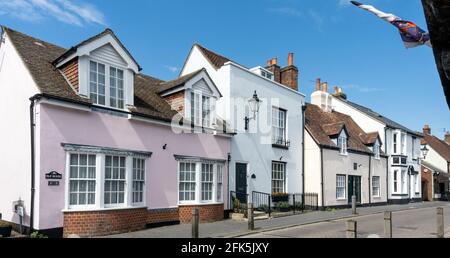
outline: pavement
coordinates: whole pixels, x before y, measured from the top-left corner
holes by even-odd
[[[235,221],[230,219],[212,223],[199,224],[199,234],[201,238],[229,238],[249,236],[252,237],[257,237],[266,232],[281,230],[302,226],[352,218],[364,218],[373,215],[383,216],[382,213],[389,211],[395,212],[427,209],[431,211],[438,207],[444,207],[446,211],[450,208],[450,202],[425,202],[421,203],[414,203],[403,205],[393,205],[383,206],[363,207],[357,209],[357,215],[353,215],[351,209],[346,209],[331,211],[316,211],[295,215],[255,221],[255,231],[248,231],[246,221]],[[109,238],[191,238],[191,224],[176,225],[149,229],[136,232],[107,236]],[[436,228],[435,211],[432,217],[433,225],[432,230]],[[295,232],[291,232],[285,237],[295,237]],[[273,237],[269,235],[261,235],[267,238]],[[341,226],[340,231],[346,228]],[[368,228],[366,232],[371,232]],[[374,230],[374,234],[379,231]],[[373,219],[379,219],[377,216]],[[332,229],[328,231],[334,232]],[[321,237],[328,237],[324,235]]]

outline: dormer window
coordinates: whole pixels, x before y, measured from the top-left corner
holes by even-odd
[[[90,98],[94,104],[112,107],[122,109],[124,108],[124,71],[115,67],[93,61],[90,61]]]
[[[337,145],[340,151],[341,156],[342,155],[346,155],[348,154],[347,149],[347,141],[348,139],[346,134],[344,133],[346,132],[341,132],[337,140]]]
[[[212,118],[211,113],[212,108],[211,103],[211,98],[208,96],[203,95],[203,93],[198,91],[194,91],[192,92],[191,93],[191,120],[195,126],[210,127],[211,127],[212,123],[211,122]]]
[[[381,146],[380,145],[379,141],[377,140],[373,146],[373,151],[375,158],[376,159],[380,159]]]

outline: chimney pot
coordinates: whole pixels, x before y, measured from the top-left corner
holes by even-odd
[[[326,82],[325,81],[322,85],[322,91],[324,92],[328,92],[328,83]]]
[[[429,135],[431,135],[431,129],[429,125],[425,125],[423,129],[423,133]]]
[[[278,63],[277,59],[275,56],[272,60],[272,65],[277,65]]]
[[[293,65],[294,53],[290,52],[292,53],[289,53],[288,58],[288,66],[292,66]]]
[[[316,91],[320,91],[321,89],[321,80],[322,79],[318,78],[316,80]]]

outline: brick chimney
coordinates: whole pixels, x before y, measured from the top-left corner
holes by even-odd
[[[329,83],[326,82],[322,83],[322,91],[325,93],[329,92],[328,91],[328,84]]]
[[[288,58],[288,64],[286,68],[281,69],[281,84],[282,84],[296,91],[298,91],[298,73],[299,73],[298,69],[294,64],[294,55],[293,53],[289,53]]]
[[[450,145],[450,132],[446,132],[444,140],[446,143]]]
[[[321,91],[321,80],[322,79],[318,78],[316,80],[316,91]]]
[[[423,133],[429,135],[431,135],[431,129],[429,125],[425,125],[423,129]]]
[[[273,58],[268,61],[266,69],[273,73],[274,75],[274,81],[281,83],[281,67],[278,65],[277,58]]]

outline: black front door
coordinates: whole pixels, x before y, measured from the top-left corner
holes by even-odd
[[[348,198],[350,205],[352,202],[352,196],[355,195],[356,197],[356,201],[357,203],[361,203],[361,177],[359,176],[348,176]]]
[[[247,203],[247,164],[240,163],[236,163],[236,196],[241,203]]]

